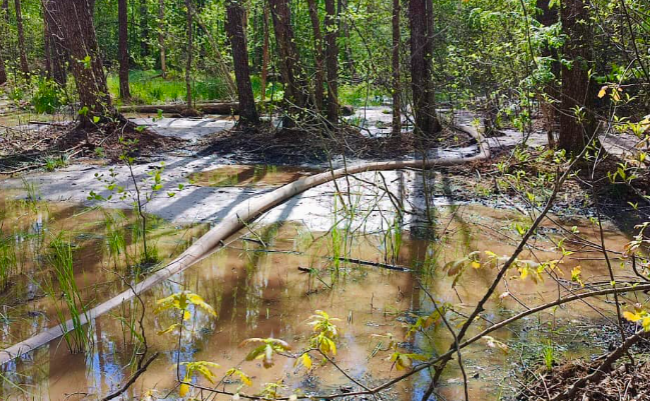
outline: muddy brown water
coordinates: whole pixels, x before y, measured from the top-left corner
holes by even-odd
[[[303,167],[289,166],[259,165],[237,165],[227,166],[192,174],[188,178],[190,183],[199,186],[222,187],[266,186],[267,187],[284,185],[299,179],[323,171],[316,169]]]
[[[245,231],[226,247],[193,267],[154,288],[142,297],[148,310],[144,319],[149,346],[162,355],[128,391],[127,397],[142,397],[150,392],[162,399],[176,399],[174,365],[179,354],[176,334],[156,334],[175,321],[169,313],[152,314],[156,300],[185,289],[201,295],[218,313],[216,319],[200,311],[194,311],[184,330],[180,350],[180,361],[212,361],[223,367],[214,370],[219,378],[231,367],[239,367],[253,379],[253,387],[241,391],[258,394],[263,383],[282,382],[284,395],[298,389],[308,393],[328,394],[350,385],[349,380],[330,365],[320,366],[316,360],[311,374],[293,366],[293,360],[276,357],[274,367],[265,370],[258,361],[243,361],[251,348],[238,346],[245,339],[255,337],[284,339],[296,350],[307,348],[312,330],[308,323],[317,309],[340,319],[341,334],[336,361],[348,374],[372,386],[400,374],[387,359],[392,352],[383,350],[379,335],[392,334],[400,343],[400,352],[431,354],[444,352],[453,340],[443,327],[405,340],[406,325],[421,311],[432,311],[431,301],[421,289],[418,277],[440,304],[454,305],[448,317],[452,325],[460,325],[494,277],[494,270],[486,266],[467,269],[454,288],[444,265],[477,250],[509,256],[518,241],[515,225],[527,221],[514,211],[468,206],[439,208],[434,238],[416,238],[405,234],[396,257],[391,256],[384,236],[359,231],[353,236],[336,240],[332,233],[313,233],[295,222],[256,228],[259,238]],[[27,256],[21,277],[3,299],[0,342],[5,347],[56,323],[53,300],[39,295],[39,274],[43,274],[43,254],[47,252],[47,236],[64,229],[71,233],[75,248],[75,277],[83,290],[84,301],[95,304],[124,289],[120,279],[129,269],[107,256],[103,211],[85,210],[74,205],[39,203],[36,208],[21,202],[7,200],[10,194],[3,193],[1,207],[4,212],[2,234],[32,233],[23,251]],[[131,375],[132,341],[119,317],[129,318],[135,302],[95,320],[92,325],[93,345],[86,354],[71,355],[62,341],[56,341],[2,368],[1,400],[71,400],[94,399],[91,395],[107,395]],[[612,316],[612,306],[604,299],[551,311],[491,334],[495,338],[510,345],[513,351],[507,355],[480,342],[464,351],[464,364],[470,378],[469,387],[472,400],[496,400],[513,385],[511,373],[523,352],[517,344],[539,345],[552,338],[566,355],[585,355],[594,349],[589,344],[576,346],[578,337],[551,337],[541,327],[598,323]],[[575,251],[559,264],[560,283],[548,279],[538,284],[513,271],[497,293],[508,291],[517,297],[493,298],[483,317],[495,322],[522,310],[521,302],[531,307],[557,298],[559,284],[576,291],[570,271],[580,264],[585,283],[609,281],[605,264],[589,247],[567,242],[566,247]],[[160,222],[153,232],[164,259],[169,259],[207,227],[179,228]],[[556,247],[561,233],[548,221],[520,259],[545,260],[562,258]],[[426,387],[428,374],[423,372],[394,387],[386,398],[405,400],[417,399]],[[421,273],[392,271],[371,266],[335,262],[326,257],[336,252],[350,257],[407,266]],[[462,399],[462,383],[457,366],[452,362],[439,391],[448,400]],[[588,240],[597,241],[594,225],[584,218],[563,222]],[[628,238],[607,224],[605,241],[612,250],[622,250]],[[241,383],[230,379],[222,385],[226,390],[237,391]],[[624,280],[630,271],[617,267],[618,280]],[[485,322],[478,322],[477,330],[489,325]],[[199,383],[209,385],[204,379],[194,379]],[[267,248],[257,242],[261,237]]]

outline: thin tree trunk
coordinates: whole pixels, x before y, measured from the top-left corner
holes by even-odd
[[[548,82],[545,86],[541,95],[539,96],[540,108],[543,118],[544,128],[547,134],[549,148],[556,148],[554,133],[556,130],[556,119],[555,106],[550,101],[557,96],[559,89],[554,82]],[[548,0],[537,0],[536,7],[542,11],[537,16],[537,20],[543,27],[548,27],[558,22],[559,16],[556,8],[550,8]],[[560,66],[557,61],[557,52],[548,45],[548,43],[544,43],[541,49],[541,56],[544,58],[552,58],[551,72],[555,78],[559,78],[560,74]]]
[[[230,96],[233,100],[237,95],[237,87],[230,74],[230,70],[223,57],[219,49],[218,44],[216,40],[210,31],[205,24],[204,24],[194,9],[193,11],[193,16],[200,28],[204,31],[213,50],[218,67],[223,77],[226,82]]]
[[[327,90],[328,96],[327,117],[330,123],[337,124],[339,116],[338,91],[338,57],[339,51],[337,42],[339,30],[338,31],[337,10],[335,0],[325,0],[326,15],[325,20],[325,39],[326,47],[325,52],[327,75]]]
[[[193,55],[193,22],[192,15],[193,17],[191,0],[186,0],[187,16],[187,47],[185,79],[186,87],[186,96],[187,108],[190,109],[192,108],[192,94],[191,75]]]
[[[124,100],[130,99],[129,80],[129,63],[128,40],[128,8],[127,0],[118,0],[118,21],[119,37],[118,41],[119,61],[119,90],[120,98]]]
[[[315,60],[315,76],[314,89],[315,105],[319,112],[324,110],[324,93],[325,71],[324,64],[323,37],[321,31],[318,10],[317,0],[307,0],[314,38]]]
[[[583,0],[567,0],[562,2],[560,13],[563,31],[567,38],[563,50],[563,58],[573,61],[570,67],[563,63],[561,69],[562,84],[561,93],[560,133],[558,147],[576,155],[586,144],[586,140],[592,135],[597,127],[593,112],[593,106],[596,95],[594,85],[590,82],[589,71],[590,67],[588,45],[590,38],[590,26],[584,21],[589,21],[589,13]],[[576,110],[580,110],[581,117],[576,116]]]
[[[161,70],[163,79],[167,78],[166,52],[165,43],[165,25],[164,21],[165,15],[165,0],[159,0],[158,19],[158,41],[160,56]]]
[[[413,98],[413,105],[415,117],[415,133],[419,136],[432,136],[441,131],[441,126],[437,118],[435,108],[435,94],[433,86],[432,71],[433,66],[432,55],[433,51],[432,38],[432,29],[433,13],[431,0],[410,0],[409,7],[409,16],[411,28],[411,74]]]
[[[2,18],[6,20],[5,21],[0,22],[0,85],[1,85],[7,82],[6,66],[5,61],[5,39],[6,37],[5,22],[7,22],[8,12],[8,0],[5,0],[0,11],[3,16]]]
[[[61,87],[66,87],[67,79],[66,63],[68,59],[68,54],[66,49],[62,42],[63,34],[60,28],[56,23],[52,15],[49,11],[48,3],[54,0],[43,0],[42,5],[44,17],[45,45],[46,70],[48,78],[52,79]]]
[[[0,85],[1,85],[7,82],[7,78],[6,69],[4,58],[4,46],[2,42],[2,38],[0,38]]]
[[[264,39],[263,37],[262,59],[261,82],[261,99],[264,104],[266,97],[267,84],[268,72],[268,68],[270,59],[269,52],[270,43],[269,36],[269,12],[268,7],[263,7],[263,31]]]
[[[401,39],[400,19],[401,9],[401,0],[393,0],[392,31],[392,93],[393,104],[392,127],[392,135],[397,137],[401,135],[401,84],[400,61]]]
[[[15,6],[16,22],[18,37],[18,44],[20,63],[20,68],[22,73],[24,74],[25,78],[29,78],[29,65],[27,59],[26,53],[24,31],[22,15],[21,6],[21,0],[15,0]]]
[[[94,117],[116,116],[117,114],[112,104],[108,89],[94,29],[92,11],[89,1],[65,0],[47,1],[48,12],[52,17],[56,25],[61,31],[64,43],[70,53],[71,59],[77,62],[70,63],[72,73],[75,79],[79,100],[83,111],[80,115],[82,125],[88,125],[92,122]]]
[[[140,0],[140,6],[139,11],[140,15],[141,37],[147,39],[145,38],[149,38],[149,14],[146,1]],[[140,40],[141,48],[141,55],[145,57],[149,55],[149,44],[147,40]]]
[[[305,79],[302,73],[302,69],[291,24],[291,15],[288,0],[269,0],[274,26],[275,34],[280,60],[280,68],[283,81],[285,85],[285,100],[291,104],[293,109],[297,108],[299,113],[307,104],[308,92],[306,89]]]
[[[248,59],[248,54],[246,32],[246,11],[242,5],[238,0],[227,0],[226,5],[227,18],[226,25],[226,30],[231,44],[234,63],[234,67],[238,92],[240,117],[238,123],[246,125],[259,123],[259,117],[256,108],[250,77],[250,69]]]
[[[348,6],[347,0],[338,0],[338,14],[344,17],[340,18],[339,24],[340,24],[339,28],[345,41],[344,42],[344,53],[347,66],[350,76],[353,80],[357,79],[357,75],[356,68],[351,46],[350,45],[350,29],[346,17]]]

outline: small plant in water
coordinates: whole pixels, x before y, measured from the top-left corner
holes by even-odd
[[[157,248],[147,242],[147,233],[150,227],[147,214],[145,212],[145,207],[153,198],[156,194],[162,191],[164,185],[162,175],[165,168],[164,162],[147,173],[143,178],[139,179],[134,172],[135,159],[131,154],[136,150],[138,141],[120,138],[120,142],[126,148],[119,158],[128,170],[128,180],[134,187],[130,191],[125,183],[120,183],[119,174],[115,168],[109,169],[108,177],[99,173],[95,173],[95,178],[104,184],[106,189],[111,194],[106,197],[93,191],[89,193],[88,200],[109,201],[116,195],[121,201],[130,201],[138,219],[138,223],[133,229],[133,239],[142,239],[143,254],[139,262],[140,266],[148,266],[158,262]],[[184,185],[180,184],[176,190],[167,192],[167,196],[174,197],[178,191],[183,189]]]
[[[16,250],[16,241],[11,237],[6,238],[0,238],[0,292],[5,291],[9,286],[11,277],[18,273],[18,260]]]
[[[51,241],[52,252],[48,255],[47,260],[54,273],[58,286],[57,288],[49,275],[42,285],[43,289],[50,297],[54,303],[58,320],[64,333],[64,339],[69,349],[73,353],[84,352],[90,343],[91,337],[89,332],[82,321],[87,312],[77,285],[74,273],[72,244],[65,237],[64,233],[61,233]],[[68,313],[72,323],[72,327],[68,327],[66,322]]]

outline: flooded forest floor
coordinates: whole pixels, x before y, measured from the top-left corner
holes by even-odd
[[[487,139],[493,158],[459,166],[367,172],[344,177],[303,192],[256,219],[208,257],[129,302],[94,320],[73,337],[56,340],[0,367],[0,398],[4,400],[68,400],[99,399],[118,390],[134,373],[144,342],[147,351],[160,354],[122,395],[121,399],[180,400],[178,375],[196,384],[189,395],[202,399],[201,387],[215,387],[228,394],[244,392],[270,398],[271,387],[286,397],[346,393],[378,386],[431,358],[445,353],[455,341],[447,327],[460,328],[495,278],[499,261],[513,253],[549,198],[558,172],[557,155],[544,149],[546,134],[534,131],[522,148],[522,134],[508,129]],[[62,130],[66,118],[49,118],[46,125],[35,116],[8,115],[1,117],[4,132],[0,145],[0,190],[0,322],[0,349],[5,349],[111,298],[176,257],[241,204],[294,181],[326,170],[380,160],[440,159],[475,156],[480,148],[463,130],[447,129],[441,138],[423,147],[406,133],[401,142],[387,135],[391,116],[381,107],[358,110],[349,122],[363,128],[342,133],[336,138],[315,137],[302,131],[275,131],[273,118],[258,132],[236,132],[232,117],[210,116],[195,119],[140,115],[128,115],[143,131],[134,130],[123,137],[142,140],[135,146],[93,132],[78,149]],[[593,171],[585,165],[562,186],[551,208],[468,332],[468,338],[521,312],[567,296],[610,288],[612,281],[624,285],[640,279],[626,250],[650,211],[643,197],[648,177],[642,174],[633,186],[591,179]],[[494,331],[463,350],[461,365],[452,359],[435,390],[440,400],[461,400],[466,386],[472,400],[546,399],[549,387],[555,391],[592,372],[600,357],[617,346],[620,326],[609,295],[550,308]],[[313,348],[315,311],[337,318],[337,352],[329,355],[335,364],[314,355],[313,365],[282,354]],[[178,322],[172,313],[153,313],[159,300],[184,290],[199,295],[215,311],[192,305],[181,330],[166,330]],[[389,400],[421,400],[434,370],[423,369],[376,395]],[[249,358],[252,346],[241,343],[250,338],[281,339],[291,346],[267,360]],[[612,156],[596,167],[600,178],[617,171],[627,149],[605,137],[602,142]],[[187,376],[190,364],[176,366],[178,362],[206,361],[218,363],[216,383],[208,374]],[[632,386],[623,364],[602,389],[633,387],[643,399],[642,386]],[[646,293],[630,291],[615,299],[626,310],[647,300]],[[471,125],[475,115],[465,112],[447,115],[457,125]],[[147,194],[141,215],[132,196],[140,190]],[[70,353],[70,342],[82,341],[83,352]],[[633,350],[645,361],[646,344],[642,342]],[[625,321],[624,329],[633,333],[637,324]],[[608,392],[590,390],[591,400]],[[134,159],[129,163],[120,162],[122,152]],[[646,374],[647,365],[641,364],[637,376]],[[352,395],[345,399],[371,399]]]

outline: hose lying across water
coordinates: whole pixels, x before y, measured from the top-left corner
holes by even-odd
[[[326,172],[300,179],[259,197],[244,202],[179,256],[168,264],[129,289],[91,309],[81,316],[81,323],[85,324],[149,289],[160,282],[188,268],[213,252],[229,237],[237,232],[262,214],[287,201],[294,196],[314,187],[348,175],[372,171],[382,171],[406,168],[424,168],[457,165],[490,158],[490,147],[478,131],[473,126],[462,126],[461,129],[471,135],[477,141],[479,153],[471,157],[439,158],[424,160],[373,162]],[[1,351],[0,352],[0,365],[7,363],[64,335],[63,325],[57,325]],[[73,329],[72,320],[65,323],[66,332]]]

